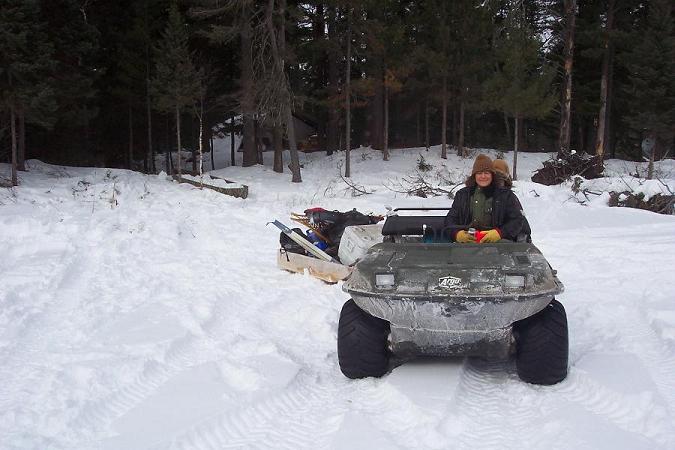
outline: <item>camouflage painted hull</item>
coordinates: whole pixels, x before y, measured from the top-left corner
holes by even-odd
[[[542,310],[564,287],[540,251],[531,243],[459,244],[384,243],[372,247],[363,259],[356,264],[355,269],[343,287],[361,309],[390,323],[391,331],[389,339],[390,350],[399,355],[480,355],[490,357],[508,356],[513,347],[512,324]],[[378,284],[378,280],[385,280],[386,284]]]

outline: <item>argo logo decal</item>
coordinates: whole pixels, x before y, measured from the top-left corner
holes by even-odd
[[[450,276],[445,276],[447,277],[443,277],[439,278],[439,287],[444,288],[457,288],[461,287],[461,279],[456,277]]]

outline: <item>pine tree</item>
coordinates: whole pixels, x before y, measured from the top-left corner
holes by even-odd
[[[541,44],[526,21],[519,7],[514,6],[509,12],[501,40],[496,47],[496,54],[498,62],[498,70],[491,79],[485,83],[486,99],[492,106],[501,110],[514,119],[515,127],[514,146],[513,179],[517,179],[517,157],[519,137],[519,122],[521,118],[542,118],[552,110],[556,99],[552,92],[551,84],[554,74],[552,68],[543,64],[541,54]]]
[[[86,6],[77,0],[43,0],[43,14],[49,39],[54,45],[55,66],[49,81],[54,90],[58,107],[56,128],[75,128],[82,131],[81,135],[83,139],[82,144],[85,153],[91,152],[91,140],[90,123],[97,113],[94,102],[97,92],[94,84],[101,72],[94,61],[96,54],[99,50],[99,32],[88,20]]]
[[[389,113],[391,96],[401,91],[404,81],[411,69],[410,65],[409,50],[406,40],[404,18],[407,14],[406,7],[396,0],[378,0],[369,5],[369,10],[377,10],[376,19],[369,22],[367,29],[368,55],[375,63],[379,70],[373,72],[377,74],[382,73],[382,79],[374,80],[375,89],[381,89],[381,95],[374,95],[374,101],[381,100],[380,104],[372,105],[377,109],[382,111],[382,128],[377,134],[382,136],[381,141],[384,161],[389,160]]]
[[[132,169],[134,157],[134,112],[145,98],[144,90],[147,73],[147,56],[145,52],[145,31],[140,17],[134,17],[132,28],[121,37],[119,56],[117,65],[118,69],[117,82],[114,88],[114,94],[126,104],[128,113],[128,140],[127,168]]]
[[[626,92],[630,99],[632,108],[628,115],[628,122],[632,128],[640,133],[642,138],[651,138],[655,143],[650,158],[649,178],[652,176],[654,157],[660,154],[668,145],[672,144],[675,120],[675,37],[673,33],[673,6],[670,0],[654,0],[646,5],[648,11],[645,26],[637,29],[631,34],[632,50],[622,58],[629,73],[629,86]]]
[[[144,165],[147,172],[153,173],[155,169],[152,128],[152,102],[150,96],[150,87],[151,71],[153,63],[152,43],[161,33],[160,9],[156,7],[158,0],[144,0],[135,2],[129,12],[130,16],[128,22],[131,26],[119,33],[115,64],[114,77],[111,84],[115,97],[121,100],[127,107],[128,114],[129,134],[127,165],[130,169],[134,155],[134,130],[140,121],[136,118],[143,114],[133,114],[138,110],[143,111],[146,118],[146,130],[147,148],[144,158]]]
[[[559,147],[558,151],[559,157],[566,157],[570,152],[571,120],[571,106],[572,98],[574,49],[577,8],[577,0],[564,0],[564,13],[565,17],[564,34],[564,55],[563,68],[564,74],[563,79],[561,108],[560,112],[559,143]]]
[[[432,0],[416,5],[417,40],[420,46],[416,54],[416,60],[423,69],[417,76],[423,80],[423,87],[427,92],[425,102],[425,145],[429,148],[429,102],[438,100],[430,92],[439,92],[436,97],[440,97],[442,119],[441,120],[441,158],[447,158],[447,118],[449,90],[449,78],[451,74],[451,67],[455,52],[455,42],[451,37],[451,28],[454,21],[452,3],[441,0]]]
[[[18,134],[17,123],[22,124],[24,119],[49,128],[54,122],[56,105],[53,86],[49,82],[54,66],[54,47],[49,41],[45,32],[45,23],[40,20],[40,9],[37,1],[5,0],[0,8],[0,72],[0,106],[9,112],[10,120],[12,171],[12,185],[18,185],[17,169],[22,167],[22,160],[18,153],[18,146],[25,137]],[[21,132],[26,128],[19,127]]]
[[[200,75],[193,63],[193,56],[188,45],[188,31],[175,1],[172,1],[169,11],[169,19],[160,41],[155,49],[156,59],[155,75],[151,84],[151,90],[158,110],[168,113],[175,113],[177,149],[178,154],[177,163],[177,172],[180,179],[181,173],[181,112],[184,108],[192,105],[198,100],[200,91]]]

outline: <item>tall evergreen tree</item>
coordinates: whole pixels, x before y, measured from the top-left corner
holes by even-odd
[[[555,97],[552,93],[551,85],[554,74],[553,69],[542,62],[541,43],[525,19],[521,8],[517,4],[513,4],[506,21],[500,41],[496,48],[498,64],[498,70],[491,79],[486,82],[486,98],[489,104],[505,112],[514,119],[515,128],[514,145],[513,178],[517,180],[517,160],[519,137],[519,119],[528,117],[539,118],[543,117],[551,111],[555,103]]]
[[[77,0],[43,0],[42,12],[49,38],[55,49],[54,57],[56,64],[50,82],[54,87],[58,107],[56,128],[76,131],[84,139],[81,143],[84,156],[91,152],[91,121],[98,114],[93,101],[97,93],[94,83],[101,71],[95,64],[94,57],[99,50],[99,32],[89,21],[87,14],[87,5]]]
[[[655,155],[661,155],[664,149],[672,145],[675,122],[675,38],[673,32],[673,3],[668,0],[654,0],[645,5],[648,10],[645,25],[631,32],[632,50],[623,56],[624,64],[629,73],[629,85],[626,93],[630,99],[632,107],[628,114],[628,122],[633,129],[639,132],[642,138],[650,138],[654,143],[653,150],[650,156],[649,178],[653,173],[653,163]]]
[[[142,17],[134,16],[132,28],[123,35],[120,45],[117,75],[116,79],[117,83],[113,91],[127,107],[128,119],[128,139],[127,168],[132,169],[134,157],[134,111],[140,107],[145,97],[144,89],[147,73],[148,56],[145,51],[145,37],[146,33],[143,27]]]
[[[563,69],[564,73],[563,77],[562,98],[560,112],[559,144],[558,153],[560,157],[564,157],[568,155],[570,151],[571,125],[571,116],[573,63],[574,59],[574,50],[576,23],[577,7],[577,0],[564,0],[564,26],[563,30],[564,38]]]
[[[144,0],[134,2],[130,11],[129,27],[119,32],[114,75],[111,85],[115,96],[126,106],[128,115],[128,145],[127,164],[130,169],[135,152],[134,133],[141,121],[140,117],[145,116],[146,137],[147,141],[144,159],[144,169],[151,173],[155,171],[152,125],[152,102],[150,96],[150,82],[154,56],[152,49],[153,42],[161,35],[162,13],[158,4],[158,0]],[[133,113],[143,111],[139,114]]]
[[[419,73],[428,92],[424,107],[425,111],[425,146],[429,146],[428,118],[429,110],[429,101],[440,101],[442,114],[441,125],[441,158],[447,158],[447,119],[449,88],[448,88],[451,69],[451,64],[454,59],[454,43],[451,39],[452,17],[452,3],[441,0],[430,0],[416,5],[416,23],[418,23],[418,40],[420,47],[416,58],[421,67],[425,69]],[[440,93],[435,96],[429,93],[434,92]]]
[[[200,75],[193,62],[193,56],[188,45],[188,34],[185,23],[178,9],[177,5],[174,0],[170,5],[168,22],[161,39],[155,49],[156,57],[155,75],[151,84],[153,94],[158,110],[175,114],[177,150],[177,171],[179,179],[181,175],[181,114],[184,108],[192,105],[198,100],[200,91]]]
[[[9,110],[10,124],[12,171],[11,179],[14,185],[18,185],[17,168],[23,168],[23,160],[17,152],[21,140],[25,139],[23,126],[17,131],[17,123],[23,124],[24,119],[46,127],[52,126],[55,120],[56,103],[54,90],[50,77],[55,67],[54,48],[45,31],[45,23],[40,20],[39,2],[33,0],[3,0],[0,10],[0,74],[0,104],[4,110]]]

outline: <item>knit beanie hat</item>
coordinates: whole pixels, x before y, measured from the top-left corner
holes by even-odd
[[[488,156],[483,154],[479,154],[476,158],[474,162],[472,172],[472,176],[479,172],[488,171],[494,173],[494,170],[492,160]]]
[[[502,159],[495,159],[493,162],[493,166],[494,170],[502,173],[507,176],[510,176],[510,173],[508,165],[506,161]]]

